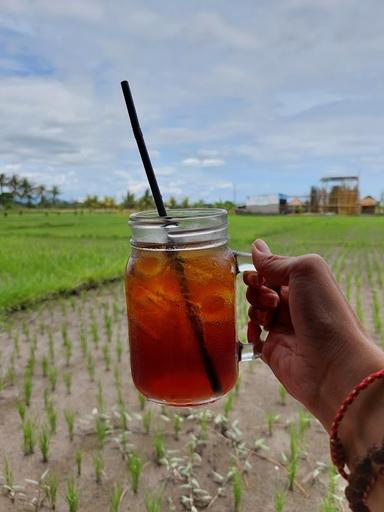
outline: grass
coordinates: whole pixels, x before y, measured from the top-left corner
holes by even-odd
[[[43,299],[55,294],[90,286],[122,276],[129,252],[127,218],[127,213],[86,213],[82,215],[64,212],[60,215],[51,214],[47,217],[43,212],[32,212],[20,216],[15,213],[0,217],[0,245],[2,249],[0,256],[0,311],[9,311]],[[231,246],[240,249],[247,249],[256,236],[267,238],[274,250],[283,250],[298,253],[311,249],[323,254],[328,249],[329,244],[355,248],[384,247],[384,242],[381,235],[384,225],[384,218],[288,216],[280,217],[230,216],[230,228]],[[109,336],[109,319],[104,328]]]

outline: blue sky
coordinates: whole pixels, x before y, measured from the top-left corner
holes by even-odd
[[[381,0],[246,0],[235,4],[228,0],[155,1],[143,0],[67,0],[63,2],[48,0],[0,0],[0,170],[25,175],[39,183],[58,184],[66,198],[83,198],[86,194],[113,195],[119,198],[129,189],[137,194],[144,192],[146,183],[130,129],[120,89],[120,80],[130,80],[142,126],[164,196],[175,195],[207,200],[232,199],[235,185],[237,201],[243,201],[249,195],[277,192],[302,196],[324,176],[354,174],[361,177],[361,192],[379,198],[384,189],[384,98],[383,94],[384,4]]]

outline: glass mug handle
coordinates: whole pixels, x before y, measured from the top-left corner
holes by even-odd
[[[236,262],[236,269],[238,274],[247,271],[255,271],[255,268],[252,262],[252,253],[244,252],[233,250]],[[239,361],[243,362],[246,361],[251,361],[257,359],[261,357],[261,353],[257,352],[254,352],[254,345],[251,343],[243,343],[238,340],[239,350]],[[267,333],[263,328],[262,332],[260,337],[261,341],[265,341]],[[241,263],[238,261],[242,259],[247,260],[247,263]]]

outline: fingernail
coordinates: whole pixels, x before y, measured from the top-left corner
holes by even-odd
[[[253,244],[256,249],[261,252],[265,254],[271,254],[271,252],[267,244],[261,239],[257,239]]]
[[[257,287],[260,285],[259,276],[258,274],[252,274],[248,276],[248,281],[250,286]]]

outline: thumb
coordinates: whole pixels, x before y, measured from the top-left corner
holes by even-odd
[[[295,258],[276,255],[272,254],[267,244],[263,240],[257,239],[252,246],[252,254],[253,262],[257,271],[261,274],[270,285],[277,286],[287,285],[289,281],[289,278]]]

